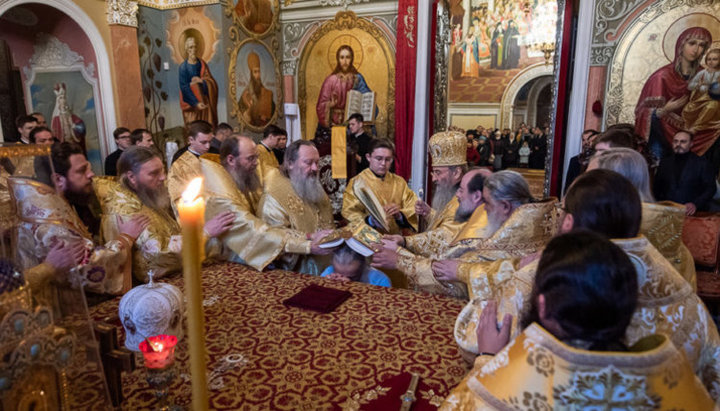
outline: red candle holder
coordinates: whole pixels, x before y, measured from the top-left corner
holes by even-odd
[[[177,336],[161,335],[150,337],[140,342],[139,348],[144,358],[146,368],[156,370],[164,369],[170,366],[174,363],[174,353],[177,342]]]

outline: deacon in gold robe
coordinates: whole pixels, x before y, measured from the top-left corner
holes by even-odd
[[[169,194],[165,184],[165,174],[163,161],[154,150],[139,146],[133,146],[123,151],[117,165],[120,182],[110,178],[95,179],[94,183],[96,192],[103,208],[102,226],[105,239],[113,239],[118,237],[118,222],[136,215],[144,215],[150,219],[150,225],[138,236],[133,254],[133,274],[139,281],[148,281],[148,272],[152,271],[155,279],[182,271],[182,240],[180,227],[172,213]],[[217,249],[216,239],[230,228],[233,218],[231,212],[219,213],[206,221],[204,229],[206,237],[206,255],[211,256],[215,254],[213,248]]]
[[[528,184],[520,174],[510,171],[497,172],[483,180],[479,170],[472,170],[464,176],[457,196],[460,203],[457,216],[467,218],[467,222],[449,245],[428,257],[421,257],[401,248],[393,250],[393,244],[385,243],[386,248],[374,256],[373,263],[385,267],[386,260],[395,265],[407,275],[409,282],[419,290],[453,296],[457,298],[468,298],[465,274],[470,263],[525,256],[540,250],[556,230],[554,199],[533,203]]]
[[[205,177],[204,187],[206,200],[206,219],[228,211],[233,215],[232,225],[228,232],[221,238],[224,249],[223,255],[224,259],[249,265],[258,270],[262,270],[272,262],[283,254],[307,255],[313,252],[320,252],[316,242],[307,239],[306,233],[289,228],[271,227],[256,216],[263,189],[258,162],[258,149],[255,143],[248,137],[233,135],[225,140],[220,149],[220,164],[206,159],[201,159],[202,171]]]
[[[294,142],[287,148],[283,170],[271,170],[267,175],[263,195],[258,206],[259,217],[270,226],[287,228],[302,233],[306,233],[306,238],[315,241],[330,231],[316,232],[320,230],[333,230],[334,226],[330,201],[319,180],[319,154],[314,144],[306,140],[299,140]],[[318,275],[331,263],[326,255],[315,256],[294,254],[284,254],[276,261],[283,269]],[[327,250],[321,252],[329,254]]]
[[[418,217],[415,211],[415,205],[418,200],[417,196],[408,186],[406,181],[401,177],[389,171],[393,161],[394,147],[390,142],[378,139],[373,141],[366,157],[370,166],[349,181],[343,196],[342,215],[351,225],[366,223],[377,229],[380,229],[387,234],[400,234],[402,229],[407,229],[417,233],[418,225]],[[372,192],[379,202],[378,206],[383,208],[387,219],[385,223],[388,228],[387,233],[374,218],[359,198],[358,193],[361,188]]]
[[[599,169],[608,169],[619,173],[629,180],[636,188],[643,202],[642,223],[640,232],[649,240],[691,285],[695,291],[697,290],[696,271],[692,255],[687,247],[682,243],[682,232],[686,214],[684,206],[670,201],[656,202],[650,190],[650,180],[647,162],[641,154],[634,150],[626,148],[612,148],[600,152],[592,157],[588,165],[588,170]]]
[[[148,226],[149,220],[146,216],[138,216],[119,223],[119,237],[100,246],[95,245],[88,228],[77,213],[75,207],[82,206],[92,193],[92,179],[94,175],[81,147],[66,142],[53,145],[51,159],[54,173],[46,172],[52,179],[53,187],[28,178],[12,177],[7,180],[15,203],[19,222],[17,229],[17,262],[23,270],[40,265],[46,258],[51,249],[62,243],[70,250],[83,246],[82,258],[75,262],[76,266],[70,272],[67,279],[74,287],[84,286],[85,290],[97,293],[118,295],[128,291],[132,285],[130,269],[130,254],[136,238]],[[33,273],[43,278],[28,279],[32,284],[48,284],[54,279],[52,270],[39,270]]]
[[[280,148],[280,141],[284,139],[286,140],[287,132],[283,129],[274,125],[268,125],[263,132],[263,138],[257,147],[258,156],[258,160],[266,169],[279,168],[279,162],[272,149]]]
[[[561,235],[550,241],[539,262],[527,311],[521,315],[521,324],[529,326],[511,342],[511,315],[505,314],[499,323],[496,301],[489,301],[479,320],[479,333],[478,349],[485,354],[476,359],[474,368],[446,399],[441,409],[515,409],[519,406],[525,409],[714,409],[713,401],[681,351],[664,335],[647,335],[628,348],[624,341],[635,310],[643,298],[634,263],[623,250],[599,234],[587,231],[578,231]]]
[[[415,205],[416,214],[427,222],[425,230],[421,233],[405,237],[389,235],[385,237],[395,241],[413,254],[429,256],[432,251],[444,247],[455,237],[464,223],[455,219],[455,214],[459,205],[456,194],[463,176],[467,172],[466,149],[466,138],[462,133],[449,131],[434,134],[429,141],[429,150],[432,157],[432,180],[434,184],[432,208],[422,200],[418,200]]]
[[[666,334],[678,348],[682,349],[708,391],[715,400],[720,399],[720,338],[711,316],[690,285],[644,236],[637,236],[641,220],[641,205],[636,189],[625,179],[616,173],[606,170],[594,170],[581,175],[570,188],[565,199],[566,214],[561,218],[561,231],[566,232],[576,229],[587,229],[608,237],[628,255],[635,266],[639,291],[638,303],[624,338],[625,344],[632,345],[645,336],[657,333]],[[475,265],[472,272],[473,280],[469,283],[475,298],[461,312],[455,326],[455,339],[463,350],[478,353],[476,330],[479,318],[489,300],[497,300],[501,313],[514,315],[511,334],[516,335],[521,329],[516,320],[529,302],[538,264],[537,258],[530,262],[514,260]]]
[[[207,153],[210,147],[210,142],[213,137],[213,130],[211,125],[207,122],[203,120],[195,120],[188,127],[188,145],[176,153],[169,171],[167,184],[172,206],[174,211],[182,194],[185,190],[191,180],[202,175],[200,164],[199,157]]]

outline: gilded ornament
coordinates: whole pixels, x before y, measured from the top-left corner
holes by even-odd
[[[432,166],[455,166],[462,165],[467,163],[467,140],[464,134],[456,131],[446,131],[434,134],[429,141],[429,149],[432,159]]]

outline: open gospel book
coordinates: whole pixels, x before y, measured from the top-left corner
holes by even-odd
[[[374,121],[375,107],[375,92],[371,91],[363,93],[356,90],[350,90],[346,95],[346,103],[345,120],[346,122],[353,113],[361,113],[365,122],[370,122]]]
[[[382,235],[371,227],[365,224],[359,224],[353,230],[345,228],[337,230],[322,239],[319,246],[322,248],[333,248],[339,246],[344,242],[356,252],[366,257],[373,255],[376,249],[382,246]]]
[[[361,179],[358,179],[354,185],[353,190],[355,195],[368,211],[368,212],[375,222],[385,233],[389,233],[390,231],[387,221],[387,216],[381,203],[372,190],[368,188],[363,184]]]

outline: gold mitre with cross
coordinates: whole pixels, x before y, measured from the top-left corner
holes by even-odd
[[[432,164],[434,167],[443,166],[456,166],[466,164],[467,152],[467,140],[464,134],[456,131],[445,131],[436,133],[429,139],[429,150],[432,157]]]

